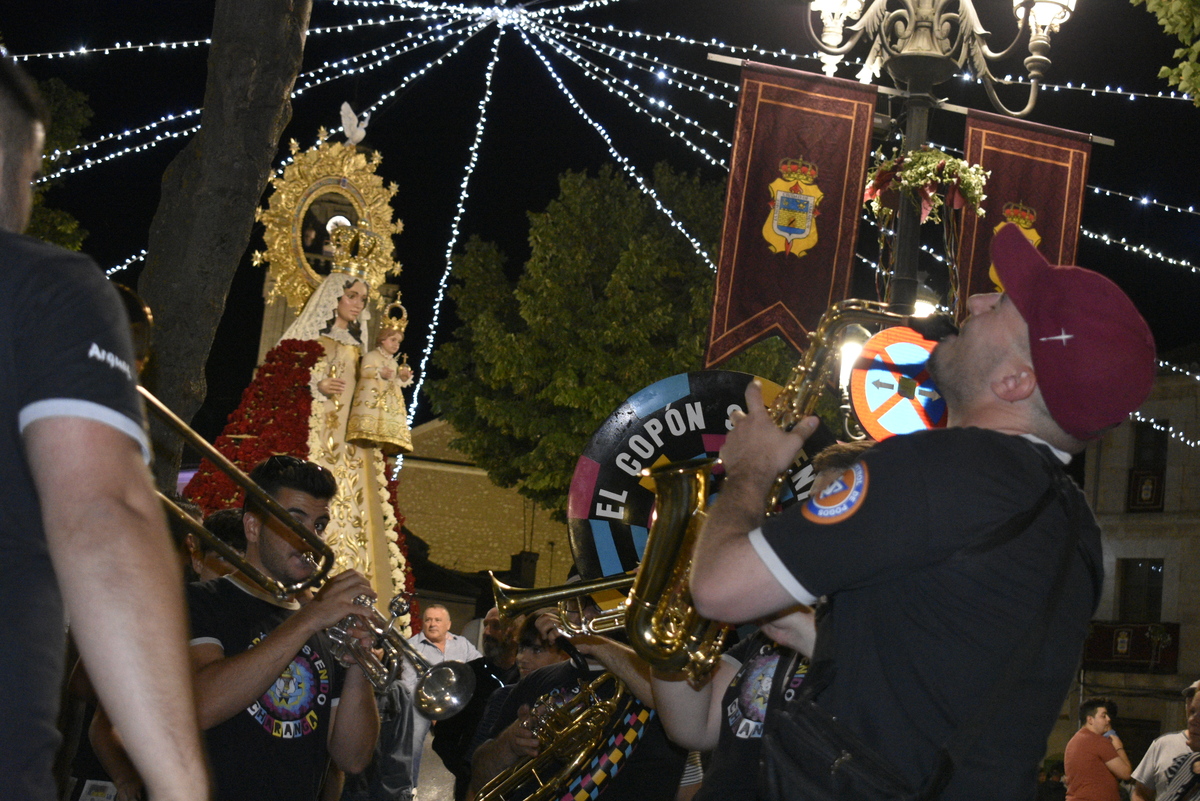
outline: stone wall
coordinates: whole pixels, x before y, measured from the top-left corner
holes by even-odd
[[[564,582],[572,562],[565,524],[554,522],[544,510],[537,509],[514,489],[501,489],[491,483],[484,470],[474,466],[466,456],[449,445],[458,433],[447,423],[436,419],[413,430],[414,454],[405,459],[398,490],[398,504],[406,519],[406,527],[429,544],[431,560],[445,567],[467,572],[510,569],[510,556],[525,550],[538,553],[537,586],[553,586]]]

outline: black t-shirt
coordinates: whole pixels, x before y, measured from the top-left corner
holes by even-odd
[[[916,787],[932,772],[938,750],[977,709],[1025,634],[1044,614],[1061,552],[1071,529],[1063,504],[1055,499],[1026,531],[1003,545],[966,558],[950,558],[962,547],[981,541],[1015,515],[1032,508],[1060,466],[1048,448],[1024,438],[981,429],[959,427],[890,438],[869,451],[826,492],[767,521],[751,541],[777,578],[802,601],[826,594],[832,600],[822,616],[809,680],[817,690],[816,702],[884,756]],[[1093,578],[1101,575],[1099,531],[1080,493],[1072,487],[1070,504],[1080,529],[1080,547],[1072,554],[1065,592],[1050,622],[1043,646],[1003,707],[1003,720],[977,740],[942,796],[946,801],[1033,798],[1037,765],[1071,681],[1099,592]]]
[[[686,751],[669,742],[656,714],[636,703],[630,717],[638,720],[624,719],[609,731],[610,745],[620,745],[611,741],[631,737],[630,731],[638,732],[632,753],[627,759],[608,760],[607,770],[614,770],[612,777],[600,784],[598,796],[606,801],[670,801],[675,798],[686,759]],[[574,697],[582,682],[589,682],[602,674],[599,670],[582,677],[572,663],[568,661],[540,668],[528,675],[516,685],[503,704],[497,721],[489,734],[492,739],[516,719],[518,710],[523,705],[534,706],[539,698],[556,690],[562,691],[567,698]],[[574,785],[569,789],[576,798],[581,797],[580,788]],[[607,754],[611,749],[607,746],[601,752]],[[579,785],[579,777],[573,777],[575,785]],[[585,766],[584,773],[589,773],[589,766]]]
[[[91,259],[20,235],[0,231],[0,389],[0,484],[4,489],[4,501],[0,506],[0,608],[10,611],[0,618],[0,637],[8,662],[0,700],[0,775],[5,791],[24,799],[53,799],[55,795],[50,771],[59,736],[55,726],[65,650],[63,607],[48,553],[38,500],[25,454],[22,432],[33,421],[47,417],[80,417],[102,422],[130,435],[149,453],[141,407],[136,390],[129,325],[116,291]]]
[[[740,666],[725,691],[722,700],[723,717],[717,746],[713,751],[696,801],[725,801],[750,800],[758,797],[756,779],[759,763],[763,726],[777,666],[781,660],[787,662],[792,653],[759,631],[730,649],[723,657]],[[794,688],[800,686],[807,671],[807,661],[800,661],[788,685]]]
[[[299,801],[316,798],[326,769],[330,715],[341,692],[345,672],[331,656],[327,639],[321,634],[310,638],[272,687],[250,706],[206,732],[207,746],[213,772],[216,801],[271,801]],[[212,643],[222,646],[225,658],[235,656],[255,646],[295,611],[260,599],[227,578],[187,586],[194,645]]]

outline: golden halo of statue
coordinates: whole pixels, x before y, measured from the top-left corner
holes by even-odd
[[[264,225],[265,251],[254,253],[254,264],[267,263],[274,283],[270,296],[282,295],[291,308],[300,308],[333,267],[338,254],[333,231],[342,224],[372,235],[379,244],[355,260],[372,290],[377,290],[388,274],[399,275],[401,267],[395,260],[391,236],[401,232],[403,224],[395,219],[390,203],[398,188],[393,184],[386,186],[376,171],[382,156],[341,142],[329,142],[327,130],[320,128],[317,145],[301,152],[295,139],[289,143],[294,161],[270,180],[273,188],[266,208],[259,208],[255,218]]]

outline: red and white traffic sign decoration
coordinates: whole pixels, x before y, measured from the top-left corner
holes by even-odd
[[[884,330],[867,340],[851,374],[850,381],[852,408],[862,426],[873,439],[879,441],[891,436],[925,429],[946,426],[946,405],[926,368],[926,363],[936,343],[924,339],[915,331],[906,327],[892,327]]]

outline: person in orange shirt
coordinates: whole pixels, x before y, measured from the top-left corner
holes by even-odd
[[[1111,700],[1104,698],[1090,698],[1081,703],[1079,715],[1082,726],[1069,742],[1065,752],[1065,766],[1067,785],[1067,801],[1120,801],[1118,780],[1129,780],[1132,772],[1131,762],[1120,739],[1112,727],[1112,719],[1117,715],[1117,707]]]

